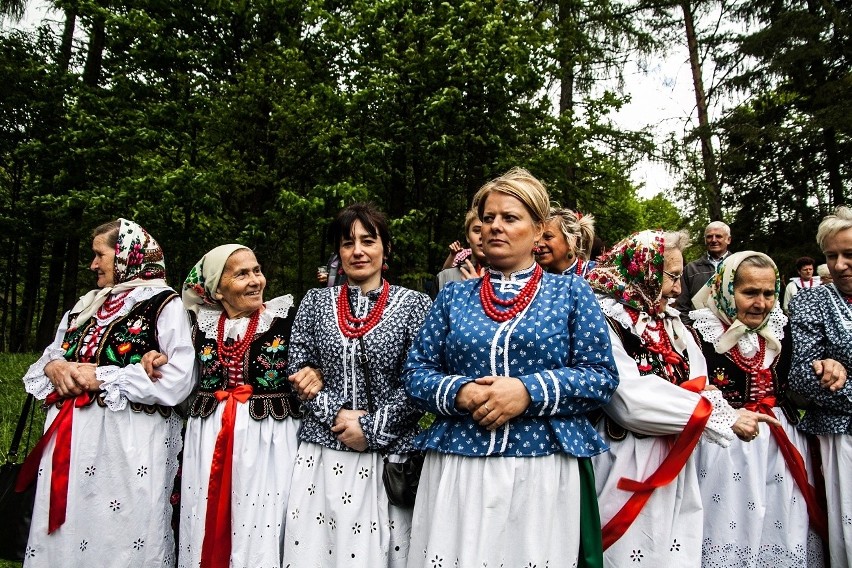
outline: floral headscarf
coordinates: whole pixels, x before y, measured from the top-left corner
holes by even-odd
[[[166,274],[163,251],[157,242],[144,228],[132,221],[121,218],[118,238],[115,248],[114,273],[114,283],[119,284],[136,279],[147,280],[160,279],[165,280]]]
[[[243,249],[250,250],[246,246],[238,244],[226,244],[215,248],[206,253],[192,268],[183,285],[182,292],[182,299],[185,309],[191,310],[197,314],[202,305],[215,306],[221,307],[221,303],[215,296],[221,276],[228,259],[235,251]]]
[[[662,290],[664,259],[664,232],[647,230],[634,234],[614,245],[610,251],[600,258],[592,271],[587,275],[587,279],[594,290],[638,311],[654,316],[660,312],[659,303],[662,296]]]
[[[690,317],[697,322],[708,314],[702,312],[708,310],[723,323],[726,329],[714,344],[717,353],[726,353],[742,340],[756,345],[757,340],[756,335],[761,335],[766,339],[768,348],[781,350],[780,342],[773,325],[766,325],[772,320],[778,320],[783,328],[786,318],[781,311],[778,302],[758,327],[754,329],[749,328],[738,319],[734,293],[734,284],[737,270],[742,261],[751,257],[760,257],[770,261],[775,273],[775,293],[777,298],[780,291],[780,280],[778,270],[772,259],[765,254],[753,251],[742,251],[728,256],[718,266],[716,272],[693,298],[693,304],[697,308],[690,313]],[[754,350],[745,348],[740,351],[749,352]]]
[[[113,285],[91,291],[79,299],[72,309],[70,314],[76,314],[76,322],[84,322],[94,315],[110,294],[115,294],[139,287],[168,288],[165,279],[165,266],[163,250],[157,242],[146,230],[136,223],[119,217],[119,228],[115,251],[113,274]]]

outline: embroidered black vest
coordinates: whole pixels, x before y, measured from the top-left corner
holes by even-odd
[[[292,314],[284,318],[275,318],[267,331],[256,336],[243,358],[242,376],[245,383],[253,386],[253,394],[248,402],[250,415],[256,420],[262,420],[270,416],[277,420],[283,420],[288,416],[301,417],[301,405],[290,385],[287,372],[289,339],[293,321]],[[199,391],[190,408],[189,415],[205,418],[211,415],[219,403],[213,393],[227,387],[227,371],[219,360],[216,340],[208,337],[198,329],[196,324],[193,329],[194,342],[199,368]]]
[[[179,296],[172,290],[168,289],[148,299],[135,304],[126,315],[117,318],[107,325],[100,335],[98,346],[93,358],[82,358],[81,349],[87,335],[97,323],[93,316],[81,325],[67,331],[62,344],[65,360],[73,362],[87,362],[102,366],[112,365],[123,367],[138,363],[144,354],[152,350],[160,350],[157,333],[157,320],[166,303]],[[171,408],[158,405],[153,405],[130,402],[129,406],[133,411],[151,413],[158,412],[164,416],[171,415]],[[94,398],[102,408],[106,406],[102,395]],[[69,321],[73,321],[76,314],[69,314]]]
[[[707,363],[708,373],[708,383],[718,388],[723,394],[730,406],[736,409],[742,408],[749,401],[752,384],[752,377],[741,369],[731,358],[728,354],[718,354],[711,343],[702,340],[700,344]],[[770,367],[772,375],[772,384],[777,405],[780,407],[791,424],[797,424],[799,420],[799,415],[795,405],[788,397],[789,388],[787,380],[791,364],[791,355],[792,347],[789,326],[782,341],[782,350]]]
[[[674,384],[679,385],[689,380],[688,354],[685,350],[681,355],[685,364],[673,366],[670,373],[665,367],[665,363],[659,355],[650,351],[635,334],[625,328],[611,317],[606,316],[608,323],[620,338],[627,354],[634,360],[641,376],[653,374],[668,380]],[[590,416],[594,423],[602,418],[605,419],[605,427],[607,435],[611,440],[620,441],[626,438],[628,430],[611,419],[602,412]],[[697,342],[698,340],[693,329],[687,327],[687,333],[692,333]],[[641,438],[646,436],[631,431],[634,436]]]

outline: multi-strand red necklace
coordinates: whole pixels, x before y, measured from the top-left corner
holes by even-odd
[[[123,306],[125,300],[131,291],[129,290],[116,294],[110,294],[103,304],[99,307],[96,315],[98,319],[103,320],[109,319],[117,313]]]
[[[337,304],[337,317],[339,329],[349,339],[361,337],[376,326],[381,319],[389,298],[389,285],[387,281],[383,280],[382,289],[374,306],[367,314],[364,318],[358,318],[353,315],[349,303],[347,286],[342,287],[339,294]]]
[[[663,319],[652,317],[650,322],[646,325],[641,336],[645,346],[650,353],[657,355],[664,365],[661,371],[667,375],[669,381],[677,384],[689,377],[689,364],[674,348],[668,333],[665,328]],[[625,307],[626,311],[635,325],[640,315],[637,309]],[[654,337],[653,332],[659,337]]]
[[[535,295],[539,283],[542,277],[543,271],[540,265],[536,264],[534,271],[528,282],[519,292],[516,296],[508,300],[502,300],[495,295],[491,279],[491,273],[487,271],[482,279],[480,290],[480,299],[483,309],[488,317],[497,322],[504,322],[513,318],[530,304]]]
[[[586,264],[582,259],[578,257],[576,263],[576,267],[575,271],[576,275],[583,276],[584,268]]]
[[[766,339],[758,335],[758,350],[752,357],[746,358],[741,352],[738,344],[728,351],[731,358],[737,366],[748,374],[755,375],[762,370],[766,352]]]
[[[261,310],[257,309],[250,317],[247,328],[241,339],[230,344],[226,344],[224,336],[225,332],[225,322],[227,318],[227,313],[223,310],[219,318],[217,332],[217,356],[220,363],[228,372],[229,378],[235,376],[241,371],[244,355],[251,345],[257,329]]]

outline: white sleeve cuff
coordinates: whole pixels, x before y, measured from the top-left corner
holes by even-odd
[[[121,411],[126,407],[127,399],[120,389],[118,380],[121,372],[121,367],[111,366],[100,366],[96,368],[96,378],[103,383],[99,386],[104,393],[104,402],[111,411]]]
[[[54,391],[54,387],[44,372],[44,368],[52,361],[64,358],[64,350],[59,347],[50,346],[46,349],[38,360],[30,366],[23,379],[26,392],[33,395],[37,400],[44,400],[50,393]]]
[[[713,407],[711,414],[702,435],[703,439],[724,447],[728,447],[735,436],[731,427],[736,421],[738,417],[737,411],[728,404],[720,390],[704,390],[700,394],[710,401]]]

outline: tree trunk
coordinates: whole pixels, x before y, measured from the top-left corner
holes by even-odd
[[[35,343],[36,347],[47,346],[51,341],[54,334],[57,315],[60,305],[61,286],[66,256],[67,240],[59,236],[52,241],[47,282],[45,289],[45,295],[36,335]]]
[[[683,12],[688,51],[695,95],[699,126],[698,133],[700,142],[704,175],[704,182],[707,192],[708,212],[711,221],[722,221],[722,211],[721,194],[712,142],[712,133],[709,121],[707,101],[703,83],[702,71],[696,34],[690,0],[683,0],[680,4]]]
[[[828,175],[829,187],[831,194],[832,205],[835,207],[845,204],[845,200],[843,186],[843,181],[841,173],[841,161],[838,153],[837,146],[836,132],[834,128],[829,127],[822,130],[826,156],[826,168]]]
[[[23,286],[23,295],[15,328],[10,343],[10,350],[14,352],[24,352],[29,350],[32,325],[36,310],[36,306],[41,279],[42,255],[44,244],[44,225],[40,219],[35,220],[31,231],[32,239],[27,245],[26,262]]]

